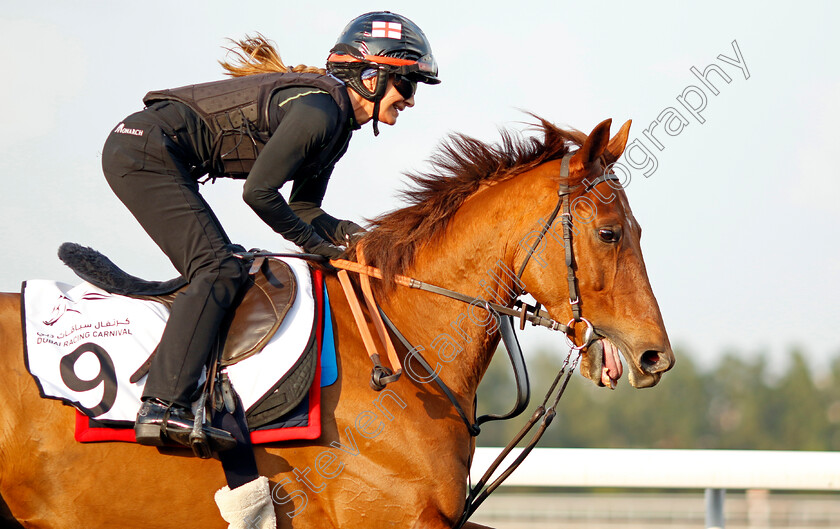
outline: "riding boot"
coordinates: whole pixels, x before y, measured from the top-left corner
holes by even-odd
[[[176,404],[168,404],[157,398],[143,399],[136,421],[134,429],[137,443],[144,445],[157,446],[164,446],[169,442],[184,446],[191,447],[190,436],[194,427],[195,418],[191,411]],[[212,451],[219,452],[232,449],[236,446],[236,440],[229,432],[203,424],[202,428]]]

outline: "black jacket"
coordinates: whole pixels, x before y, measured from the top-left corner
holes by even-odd
[[[342,82],[332,77],[313,74],[263,74],[150,93],[143,100],[150,106],[165,102],[178,109],[179,118],[199,124],[193,131],[177,139],[191,160],[196,176],[245,178],[243,198],[273,230],[299,246],[311,239],[313,229],[324,239],[341,242],[351,223],[329,216],[320,208],[334,165],[346,151],[353,130],[358,129],[346,89]],[[288,181],[293,181],[289,204],[277,191]]]

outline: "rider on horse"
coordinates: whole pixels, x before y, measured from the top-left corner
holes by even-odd
[[[190,285],[174,300],[168,322],[153,359],[135,426],[137,443],[160,446],[167,441],[188,445],[194,419],[190,409],[200,376],[216,340],[219,325],[247,277],[247,271],[215,215],[199,192],[200,176],[244,178],[244,200],[275,231],[308,252],[335,258],[343,252],[339,246],[362,228],[350,221],[333,218],[320,208],[333,167],[346,150],[353,131],[372,119],[374,132],[378,134],[378,120],[393,126],[400,111],[413,106],[416,83],[438,84],[436,63],[425,35],[412,21],[391,12],[372,12],[350,21],[328,56],[326,70],[299,66],[290,70],[283,65],[272,46],[261,37],[239,41],[241,65],[222,64],[235,79],[147,93],[145,109],[126,118],[111,133],[103,149],[103,170],[110,186]],[[204,426],[211,447],[217,451],[233,447],[235,440],[227,431]],[[278,192],[280,186],[293,181],[289,203]]]

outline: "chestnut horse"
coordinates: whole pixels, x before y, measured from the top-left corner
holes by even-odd
[[[610,140],[608,119],[587,135],[542,122],[543,138],[518,139],[505,134],[501,145],[488,145],[466,137],[455,137],[434,160],[440,174],[415,175],[408,207],[380,217],[363,240],[367,262],[383,270],[384,282],[374,281],[382,310],[435,368],[471,417],[477,387],[499,342],[499,333],[485,325],[488,312],[462,302],[388,283],[395,273],[503,304],[510,301],[509,281],[491,281],[488,270],[517,270],[532,253],[521,279],[525,289],[559,322],[571,320],[564,248],[553,226],[533,253],[523,241],[548,218],[557,202],[559,186],[595,180],[622,154],[627,142],[629,122]],[[451,528],[463,512],[473,437],[437,386],[407,373],[380,393],[369,387],[371,365],[338,280],[330,275],[325,279],[330,298],[340,375],[337,382],[323,391],[323,433],[319,440],[255,447],[260,473],[270,479],[280,528]],[[196,459],[188,450],[154,448],[128,443],[79,444],[73,439],[74,409],[39,397],[37,387],[24,366],[19,294],[0,294],[0,514],[33,528],[225,528],[212,496],[226,481],[218,461]],[[592,190],[580,185],[572,193],[572,199],[586,195],[589,199],[574,201],[574,252],[582,313],[623,355],[633,387],[654,386],[675,361],[658,306],[651,289],[640,249],[640,229],[618,184],[602,180]],[[582,355],[581,373],[602,386],[602,359]],[[574,149],[567,182],[560,179],[561,158]],[[558,350],[566,342],[558,332]],[[397,350],[405,365],[406,349]]]

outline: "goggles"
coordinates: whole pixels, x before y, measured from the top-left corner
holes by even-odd
[[[393,83],[395,88],[402,97],[407,100],[411,98],[416,93],[417,83],[404,76],[396,73],[393,77]]]

